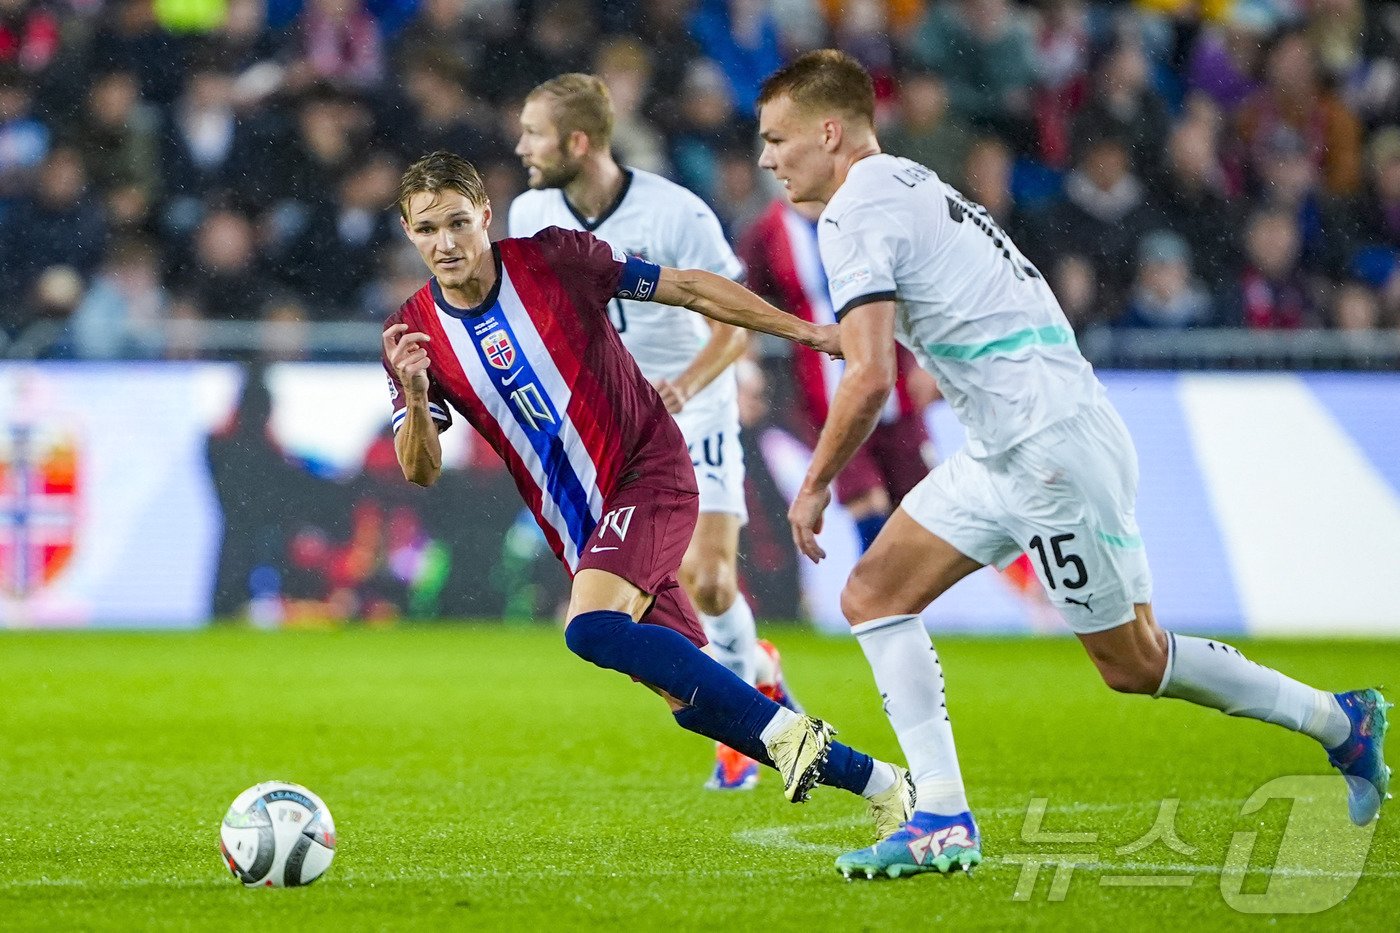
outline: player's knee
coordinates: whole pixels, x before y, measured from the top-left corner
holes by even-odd
[[[1152,665],[1147,658],[1130,661],[1120,661],[1113,663],[1098,662],[1098,668],[1102,678],[1107,686],[1114,691],[1127,694],[1152,694],[1157,690],[1161,679],[1161,670]]]
[[[708,568],[694,575],[691,595],[696,608],[702,613],[713,616],[726,612],[733,604],[737,596],[737,582],[733,573],[721,568]]]
[[[612,611],[594,611],[581,613],[569,620],[565,630],[566,644],[570,650],[581,658],[601,667],[616,669],[615,657],[622,626],[631,622],[625,613]]]
[[[877,592],[866,580],[858,565],[843,588],[840,599],[841,610],[848,623],[853,626],[880,617],[884,614],[876,603]]]

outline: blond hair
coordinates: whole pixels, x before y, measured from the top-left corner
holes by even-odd
[[[596,76],[582,73],[566,73],[536,86],[527,96],[526,100],[543,99],[549,103],[555,124],[562,138],[566,139],[575,132],[583,132],[595,147],[606,150],[610,146],[613,126],[613,111],[611,98],[605,83]]]
[[[756,104],[760,107],[784,95],[804,111],[838,111],[862,119],[873,126],[875,98],[872,79],[863,66],[849,54],[833,49],[822,49],[806,53],[778,70],[764,81]]]
[[[450,152],[438,150],[420,159],[408,168],[401,177],[398,194],[398,205],[403,219],[408,220],[407,203],[414,194],[422,192],[437,193],[446,190],[454,191],[465,196],[474,206],[483,207],[488,201],[484,183],[477,169],[465,159]]]

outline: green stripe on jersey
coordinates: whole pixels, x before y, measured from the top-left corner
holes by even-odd
[[[1028,328],[1005,337],[982,344],[964,344],[938,343],[925,345],[926,352],[931,356],[965,361],[977,359],[987,355],[1011,353],[1029,346],[1056,346],[1075,343],[1071,329],[1060,326],[1048,326],[1039,328]]]
[[[1142,548],[1143,541],[1140,535],[1117,536],[1101,531],[1096,533],[1100,539],[1112,546],[1124,549]]]

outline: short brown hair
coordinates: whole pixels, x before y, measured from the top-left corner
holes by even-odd
[[[549,101],[555,124],[562,138],[566,139],[576,131],[582,131],[594,146],[605,149],[610,145],[614,118],[611,97],[605,83],[597,76],[581,73],[566,73],[536,86],[525,99],[545,98]]]
[[[488,200],[483,180],[475,167],[468,161],[450,152],[438,150],[422,158],[409,167],[401,177],[398,195],[398,205],[403,219],[408,220],[407,202],[414,194],[422,192],[436,193],[446,190],[454,191],[467,197],[472,204],[479,207],[486,205]]]
[[[787,96],[803,110],[839,110],[874,124],[874,92],[872,79],[863,66],[850,55],[834,49],[822,49],[806,53],[778,70],[764,81],[756,104],[761,107],[781,96]]]

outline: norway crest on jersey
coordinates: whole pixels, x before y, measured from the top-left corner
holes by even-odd
[[[517,355],[508,333],[503,330],[494,330],[481,339],[481,346],[489,363],[495,368],[502,370],[507,370],[514,364]]]

